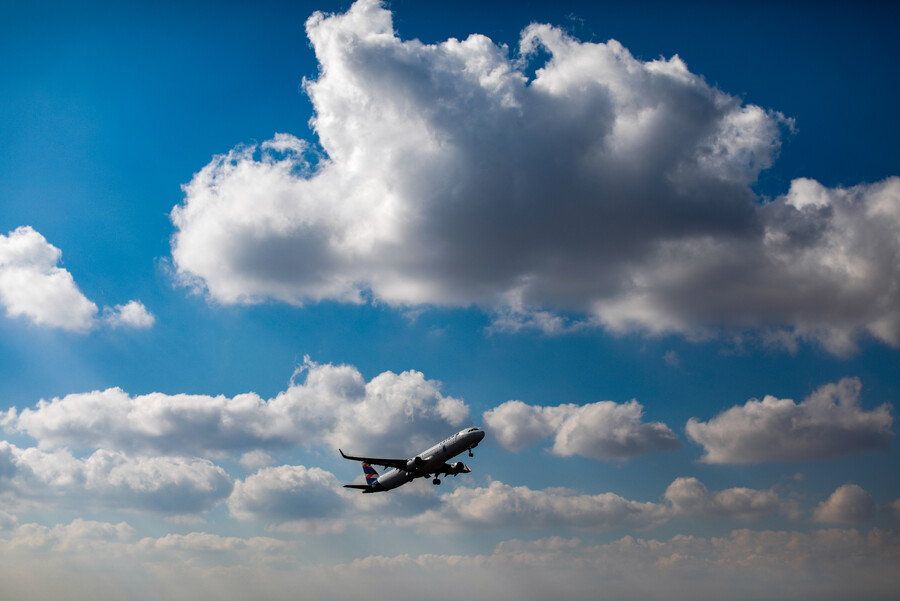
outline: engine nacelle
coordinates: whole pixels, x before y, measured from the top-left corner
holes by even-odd
[[[407,471],[411,471],[419,469],[424,463],[423,459],[419,455],[408,461],[406,467]]]
[[[456,474],[463,473],[469,473],[471,470],[464,463],[460,461],[455,463],[451,465],[452,473]]]

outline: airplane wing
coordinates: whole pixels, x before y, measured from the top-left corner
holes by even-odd
[[[406,469],[408,459],[397,459],[383,458],[365,457],[351,456],[344,454],[342,450],[338,449],[344,459],[359,461],[389,468]]]

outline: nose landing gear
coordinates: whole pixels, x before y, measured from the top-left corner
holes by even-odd
[[[434,485],[440,485],[441,481],[439,478],[435,477],[432,482],[433,482]]]

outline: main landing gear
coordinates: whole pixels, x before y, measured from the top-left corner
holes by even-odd
[[[435,477],[432,482],[433,482],[434,485],[440,485],[441,481],[438,477]]]

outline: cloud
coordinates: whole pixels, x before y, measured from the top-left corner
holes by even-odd
[[[59,266],[62,254],[60,250],[47,242],[45,238],[30,226],[22,226],[5,236],[0,233],[0,303],[10,317],[24,317],[39,326],[55,327],[74,332],[85,333],[98,325],[98,306],[86,298],[75,283],[72,274]],[[130,301],[126,305],[104,310],[104,321],[115,327],[121,326],[146,328],[152,326],[155,319],[139,301]]]
[[[94,325],[97,306],[86,298],[77,287],[71,274],[58,266],[61,256],[61,251],[47,242],[42,235],[29,226],[22,226],[11,232],[6,236],[0,235],[0,300],[10,317],[26,317],[35,324],[60,328],[81,333],[90,330]]]
[[[589,495],[559,488],[535,490],[522,486],[517,488],[494,480],[489,486],[480,488],[459,488],[440,497],[441,506],[399,523],[413,525],[422,529],[438,532],[510,527],[527,528],[567,527],[594,530],[607,530],[625,527],[649,528],[668,521],[670,512],[667,506],[655,503],[631,501],[612,493]]]
[[[6,426],[34,437],[42,448],[70,447],[80,449],[107,448],[135,453],[194,454],[257,451],[306,444],[322,444],[352,452],[410,456],[465,424],[470,410],[461,400],[441,394],[439,381],[427,380],[421,372],[385,372],[366,382],[356,368],[346,365],[321,365],[307,360],[297,373],[305,375],[305,381],[292,384],[273,399],[264,400],[252,392],[233,397],[158,393],[131,396],[119,388],[75,394],[40,402],[33,408],[9,411],[4,419]]]
[[[152,327],[155,323],[155,316],[152,315],[141,302],[133,300],[124,305],[116,305],[113,309],[108,308],[104,310],[103,321],[113,327],[128,327],[146,329]]]
[[[596,459],[621,460],[653,452],[678,449],[680,445],[676,435],[662,422],[643,423],[643,406],[635,400],[620,404],[609,401],[596,402],[581,406],[573,404],[546,407],[530,405],[514,399],[484,413],[482,421],[502,446],[514,452],[552,436],[554,440],[552,453],[563,456],[579,455]]]
[[[350,505],[349,498],[333,474],[321,469],[302,466],[283,465],[279,467],[266,467],[242,481],[236,480],[234,490],[228,502],[231,515],[240,519],[255,519],[277,521],[309,520],[340,516]]]
[[[836,529],[805,532],[736,530],[724,536],[708,538],[679,534],[667,539],[624,537],[601,545],[557,536],[533,540],[505,540],[483,554],[452,554],[441,551],[420,554],[367,555],[364,550],[356,560],[336,565],[317,557],[310,562],[298,543],[266,537],[245,538],[196,532],[135,539],[130,525],[79,521],[50,528],[33,524],[19,526],[8,540],[0,539],[4,590],[20,592],[12,598],[47,598],[55,585],[77,591],[77,597],[103,601],[116,598],[151,599],[165,591],[168,598],[198,601],[244,599],[256,594],[272,600],[293,599],[301,587],[306,599],[321,601],[362,596],[366,590],[389,591],[394,599],[434,599],[463,582],[491,599],[531,601],[554,594],[569,599],[596,598],[598,581],[603,583],[603,598],[663,598],[677,600],[816,598],[821,599],[857,598],[890,599],[896,591],[899,543],[895,534],[876,529],[866,533]],[[53,569],[54,578],[34,578],[34,568]]]
[[[451,554],[442,550],[421,554],[368,555],[364,548],[355,560],[336,565],[322,558],[322,548],[307,554],[301,542],[263,537],[246,538],[195,532],[137,539],[132,526],[80,520],[51,527],[25,523],[0,539],[0,576],[13,598],[48,598],[67,589],[99,601],[121,598],[124,593],[137,600],[157,598],[162,590],[170,599],[227,601],[260,595],[270,600],[293,599],[301,587],[306,598],[324,600],[358,597],[372,590],[389,590],[396,599],[435,599],[462,582],[492,599],[542,600],[550,594],[575,599],[596,597],[598,581],[603,583],[603,595],[612,598],[664,598],[678,600],[785,598],[838,599],[852,597],[891,599],[897,589],[900,542],[895,534],[877,529],[862,533],[854,529],[830,529],[805,532],[736,530],[725,536],[707,538],[680,534],[662,540],[626,536],[601,545],[557,536],[532,540],[505,540],[483,554]],[[52,569],[54,578],[34,578],[39,568]]]
[[[15,516],[0,510],[0,532],[8,530],[11,530],[18,525],[18,520]]]
[[[255,469],[271,465],[272,461],[272,457],[266,452],[260,449],[257,449],[243,454],[240,458],[239,463],[243,466],[250,469]]]
[[[830,496],[813,510],[813,518],[815,522],[830,523],[856,523],[871,519],[875,516],[877,509],[872,496],[866,491],[857,485],[853,484],[847,484],[837,488]]]
[[[50,551],[64,553],[75,553],[91,551],[104,546],[109,543],[119,543],[131,540],[137,535],[135,529],[125,522],[114,524],[77,518],[67,525],[59,525],[49,527],[31,523],[17,527],[10,545],[13,549],[26,549],[32,551]]]
[[[758,519],[772,513],[779,513],[795,518],[799,515],[797,502],[781,499],[774,490],[759,490],[737,487],[711,493],[697,478],[677,478],[670,484],[665,493],[665,498],[677,513],[723,516],[744,520]]]
[[[788,193],[764,204],[751,189],[761,171],[772,165],[791,120],[710,86],[678,57],[641,62],[617,41],[583,43],[548,25],[530,25],[522,33],[517,56],[480,34],[429,45],[395,36],[391,14],[375,0],[359,0],[343,15],[312,15],[305,27],[320,66],[317,78],[305,81],[322,156],[307,142],[283,133],[260,145],[241,146],[216,157],[184,186],[184,201],[173,209],[172,257],[179,276],[221,303],[255,303],[270,299],[298,305],[327,299],[358,304],[368,298],[398,306],[482,306],[496,315],[495,330],[534,328],[558,334],[598,325],[613,331],[674,332],[694,337],[750,331],[790,349],[803,340],[816,341],[835,354],[851,354],[864,333],[893,346],[900,346],[900,243],[894,233],[900,225],[900,178],[833,190],[807,178],[793,181]],[[550,56],[529,81],[525,73],[540,48]]]
[[[5,498],[10,505],[29,507],[34,505],[65,508],[100,507],[122,510],[136,510],[177,514],[205,511],[231,494],[232,482],[224,470],[205,459],[173,457],[131,457],[115,451],[98,450],[82,460],[67,451],[44,452],[36,448],[21,449],[5,441],[0,441],[0,498]]]
[[[708,463],[758,463],[770,461],[802,461],[832,458],[873,449],[887,450],[890,446],[892,418],[890,404],[884,404],[870,411],[862,409],[859,398],[862,383],[856,378],[845,378],[836,383],[822,386],[798,405],[792,400],[767,396],[761,401],[753,399],[740,406],[735,406],[705,423],[693,418],[687,422],[686,431],[689,438],[705,448],[701,461]]]
[[[864,332],[896,348],[900,343],[900,300],[896,284],[900,279],[896,259],[900,254],[900,243],[892,233],[900,224],[900,178],[892,177],[878,183],[830,189],[810,179],[794,179],[787,194],[757,209],[759,233],[742,240],[713,237],[667,241],[659,245],[654,257],[631,268],[629,290],[614,298],[600,299],[594,308],[598,317],[609,329],[625,331],[636,328],[656,332],[680,332],[697,336],[709,335],[711,326],[722,325],[733,330],[755,328],[766,342],[794,351],[801,340],[815,341],[835,355],[846,356],[857,351],[857,341]]]
[[[669,350],[664,354],[663,359],[666,365],[670,367],[677,368],[681,368],[681,362],[679,354],[673,350]]]

